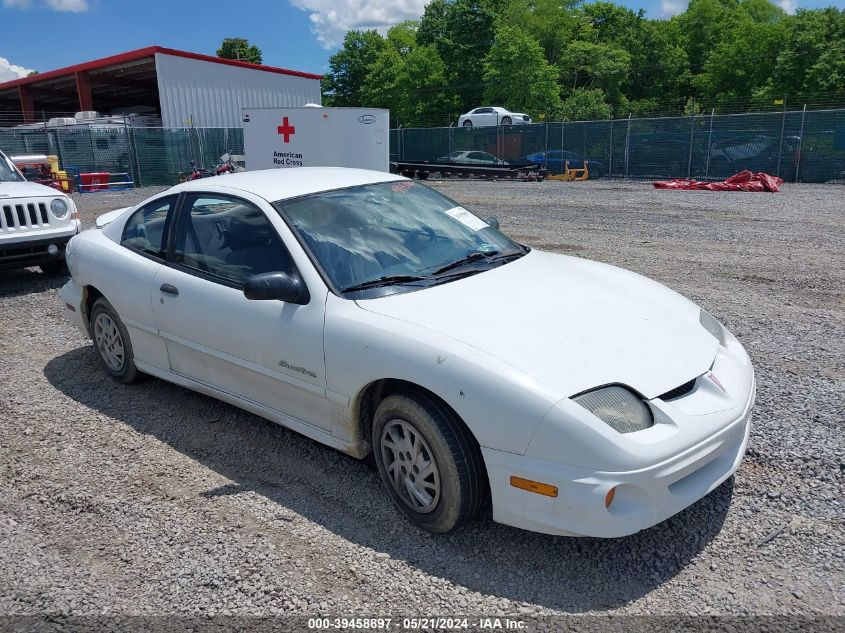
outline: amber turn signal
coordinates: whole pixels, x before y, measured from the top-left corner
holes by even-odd
[[[606,508],[610,508],[609,507],[613,501],[615,496],[616,487],[614,485],[607,493],[605,499],[605,504]]]
[[[558,488],[552,485],[534,481],[515,476],[510,476],[510,482],[511,486],[531,492],[551,497],[558,497]]]

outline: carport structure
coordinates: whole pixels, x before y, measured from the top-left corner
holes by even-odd
[[[25,123],[40,121],[35,112],[64,113],[97,110],[108,112],[127,105],[148,106],[158,109],[159,97],[156,78],[155,55],[160,47],[149,47],[0,84],[0,111],[21,111]]]
[[[187,119],[202,119],[195,123],[202,126],[234,126],[238,123],[240,107],[265,107],[298,106],[310,102],[320,103],[320,75],[226,59],[156,46],[152,46],[7,82],[0,84],[0,112],[20,112],[23,123],[39,122],[43,116],[71,116],[78,111],[96,111],[107,114],[134,108],[151,108],[161,115],[165,127],[185,126]]]

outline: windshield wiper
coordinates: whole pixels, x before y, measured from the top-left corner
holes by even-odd
[[[469,254],[465,257],[455,261],[442,267],[433,273],[435,276],[474,262],[483,261],[500,261],[523,256],[527,251],[523,250],[519,251],[511,251],[506,253],[502,253],[495,251],[483,252],[477,251]]]
[[[430,280],[430,276],[410,275],[388,275],[356,284],[340,289],[343,293],[397,284],[419,281]]]
[[[486,252],[475,251],[464,257],[443,266],[432,273],[434,275],[438,275],[471,263],[478,261],[489,259],[499,254],[499,252],[495,250]]]

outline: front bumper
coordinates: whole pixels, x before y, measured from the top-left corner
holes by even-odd
[[[84,311],[83,298],[83,289],[71,278],[60,290],[60,296],[64,306],[64,316],[70,323],[78,328],[85,337],[90,337],[87,324],[87,316]]]
[[[4,236],[0,241],[0,270],[26,268],[64,259],[64,254],[67,243],[78,231],[78,222],[74,220],[70,226],[57,230],[40,232],[32,235],[18,236]],[[48,250],[52,244],[59,248],[55,254],[51,254]]]
[[[537,532],[558,535],[602,537],[619,537],[629,535],[652,526],[674,515],[708,494],[732,475],[739,467],[747,446],[755,387],[752,383],[751,395],[739,416],[721,430],[695,445],[666,460],[643,469],[625,472],[603,472],[581,469],[487,448],[482,448],[491,488],[494,521]],[[558,486],[558,497],[549,497],[510,486],[511,475]],[[605,507],[606,495],[615,486],[615,494],[609,507]]]

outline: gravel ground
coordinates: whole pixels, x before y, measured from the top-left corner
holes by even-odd
[[[758,375],[758,394],[748,455],[736,477],[690,508],[652,529],[618,540],[554,538],[482,521],[449,536],[435,537],[412,528],[392,506],[368,466],[247,413],[158,380],[122,387],[101,372],[90,343],[63,320],[57,290],[65,280],[49,280],[32,270],[0,273],[0,600],[0,614],[454,614],[603,613],[624,614],[845,614],[845,536],[842,501],[845,472],[845,189],[837,186],[788,186],[777,195],[656,191],[641,182],[521,183],[456,181],[431,184],[482,215],[497,215],[505,232],[536,247],[613,263],[650,276],[690,297],[722,319],[750,351]],[[77,199],[87,226],[101,212],[143,199],[154,189],[123,193],[90,195]]]

